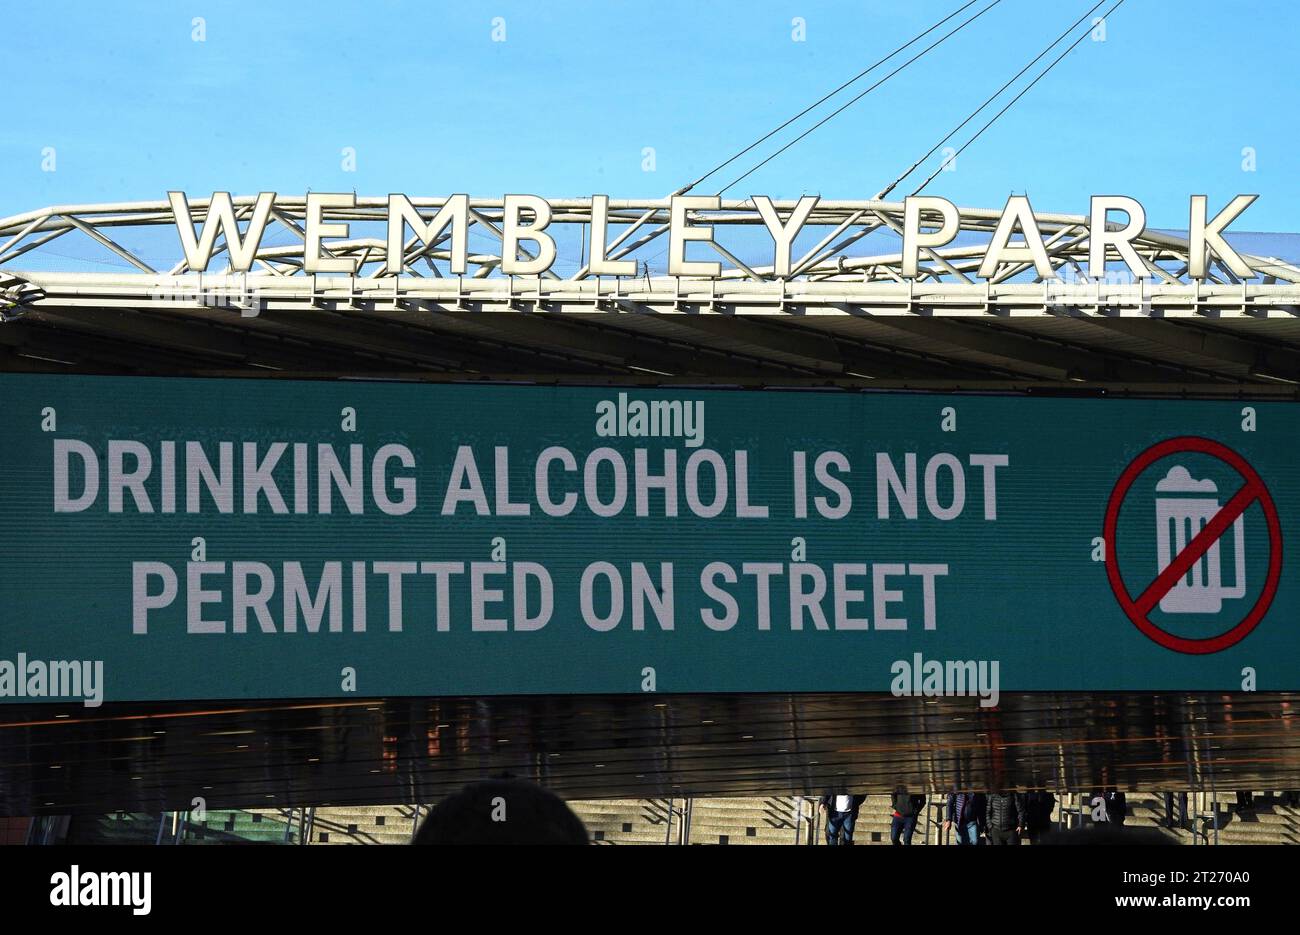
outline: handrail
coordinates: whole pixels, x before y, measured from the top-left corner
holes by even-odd
[[[292,842],[292,836],[294,816],[297,809],[290,807],[287,811],[285,830],[282,844],[287,845]]]
[[[413,808],[413,812],[411,834],[411,843],[414,843],[419,829],[421,806],[417,803]]]

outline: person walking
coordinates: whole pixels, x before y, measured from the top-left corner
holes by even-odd
[[[895,789],[891,798],[892,811],[891,826],[891,844],[909,846],[919,817],[923,814],[926,802],[926,796],[909,794],[905,785],[900,783]]]
[[[1017,793],[999,791],[988,796],[987,808],[987,834],[990,845],[1018,845],[1024,828],[1025,808],[1023,796]]]
[[[948,795],[944,828],[945,832],[953,828],[956,844],[962,846],[978,846],[980,835],[984,825],[984,815],[985,797],[979,793],[959,793],[955,792]]]
[[[1025,812],[1022,821],[1024,835],[1032,845],[1038,843],[1041,836],[1051,830],[1052,816],[1056,803],[1055,795],[1046,791],[1027,792],[1023,797]]]
[[[853,830],[862,804],[867,796],[838,793],[828,790],[822,796],[819,803],[819,810],[825,817],[825,833],[828,845],[853,845]]]
[[[1123,826],[1127,816],[1126,794],[1112,788],[1103,794],[1106,821],[1116,826]]]

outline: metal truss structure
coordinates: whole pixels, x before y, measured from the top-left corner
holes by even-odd
[[[1084,216],[1041,214],[1037,218],[1050,260],[1063,278],[1055,282],[1026,277],[1027,265],[1005,264],[989,282],[976,282],[975,273],[999,217],[998,211],[962,209],[961,232],[970,244],[923,250],[919,277],[905,281],[899,252],[874,254],[860,246],[874,234],[902,234],[903,203],[820,201],[805,225],[804,239],[812,241],[787,278],[773,277],[772,264],[741,259],[766,228],[752,203],[730,200],[717,211],[692,212],[692,223],[713,226],[720,275],[707,278],[650,276],[650,256],[664,244],[669,209],[667,200],[610,202],[610,227],[619,231],[608,257],[640,259],[646,274],[627,278],[591,277],[583,265],[567,276],[556,272],[525,278],[500,276],[502,200],[471,201],[471,229],[488,248],[471,254],[469,276],[445,274],[447,233],[434,245],[408,241],[406,273],[391,276],[385,268],[385,232],[327,243],[327,255],[356,261],[356,276],[303,273],[305,197],[276,197],[268,234],[279,228],[291,242],[259,246],[254,274],[193,273],[181,258],[175,218],[167,201],[53,207],[0,220],[0,268],[18,281],[5,286],[7,300],[19,306],[49,302],[72,306],[125,307],[157,303],[157,308],[211,306],[223,299],[246,313],[338,303],[378,310],[424,306],[443,310],[506,311],[515,310],[781,313],[962,314],[1190,314],[1291,315],[1300,304],[1300,268],[1274,258],[1244,257],[1258,278],[1245,282],[1216,262],[1206,282],[1187,282],[1188,241],[1148,231],[1134,244],[1151,278],[1132,282],[1127,276],[1087,281],[1088,223]],[[134,269],[131,273],[17,272],[19,262],[78,230]],[[578,244],[581,256],[590,240],[591,200],[552,201],[555,215],[547,232],[561,244]],[[324,220],[361,228],[386,224],[387,198],[358,198],[354,207],[325,209]],[[122,234],[159,226],[167,230],[172,249],[163,263],[130,246]],[[427,220],[445,200],[417,199],[414,203]],[[207,199],[191,206],[195,223],[207,221]],[[242,220],[251,212],[254,198],[234,199]]]
[[[1149,230],[1133,243],[1150,277],[1087,280],[1088,218],[1078,215],[1036,214],[1045,248],[1060,278],[1044,281],[1028,265],[1006,264],[987,280],[975,276],[1001,211],[963,208],[953,245],[921,251],[918,277],[901,275],[902,202],[821,200],[794,244],[792,275],[773,276],[773,241],[753,203],[727,200],[717,211],[691,212],[690,223],[714,228],[712,241],[692,245],[690,260],[717,259],[720,273],[703,279],[665,275],[670,203],[665,199],[610,201],[607,258],[636,260],[638,275],[622,278],[590,276],[586,267],[592,224],[592,199],[554,199],[549,227],[560,257],[544,275],[523,278],[501,275],[502,199],[470,200],[469,269],[462,277],[449,273],[447,234],[431,245],[409,238],[400,276],[385,269],[388,198],[358,197],[354,206],[325,209],[323,221],[349,223],[348,237],[324,241],[323,255],[356,259],[355,275],[304,273],[306,198],[277,196],[250,273],[230,273],[225,246],[218,240],[210,272],[189,270],[167,201],[58,206],[0,219],[0,350],[11,367],[81,368],[96,371],[399,375],[421,379],[478,378],[846,386],[960,390],[1097,387],[1120,392],[1293,396],[1300,387],[1300,267],[1273,257],[1241,255],[1256,275],[1244,280],[1214,261],[1206,281],[1189,280],[1187,240]],[[189,203],[195,225],[207,221],[208,198]],[[427,220],[446,200],[411,199]],[[250,215],[253,196],[233,200],[241,221]],[[794,203],[775,205],[784,218]]]

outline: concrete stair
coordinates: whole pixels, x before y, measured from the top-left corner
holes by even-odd
[[[824,824],[816,809],[817,797],[768,796],[756,797],[699,798],[691,800],[688,826],[691,845],[794,844],[809,844],[824,845]],[[1300,844],[1300,807],[1286,806],[1278,793],[1256,793],[1254,807],[1239,812],[1225,795],[1214,819],[1203,813],[1197,828],[1166,828],[1163,795],[1155,792],[1132,792],[1127,794],[1128,814],[1126,828],[1155,828],[1178,844],[1214,844],[1216,823],[1218,844]],[[683,799],[595,799],[568,803],[586,826],[593,844],[677,844],[681,837]],[[408,844],[412,837],[415,806],[323,806],[316,808],[309,844]],[[212,809],[201,823],[191,816],[185,826],[182,844],[260,843],[299,844],[300,812],[283,809]],[[158,814],[118,812],[103,815],[75,816],[69,827],[69,843],[155,843],[159,824]],[[889,795],[869,795],[863,803],[854,834],[856,844],[889,844],[891,808]],[[913,846],[940,843],[938,827],[932,822],[941,816],[932,797],[913,837]],[[1053,819],[1059,819],[1067,805],[1065,826],[1078,824],[1078,796],[1065,801],[1059,796]],[[1085,803],[1084,824],[1092,823]],[[421,819],[430,807],[421,806]]]
[[[121,811],[100,815],[75,816],[69,824],[67,844],[130,844],[153,845],[157,838],[160,816],[156,813],[138,813]]]
[[[795,844],[795,796],[774,796],[759,798],[699,798],[692,800],[689,839],[690,844]],[[594,800],[570,803],[599,843],[665,843],[663,817],[667,800]],[[1285,807],[1271,794],[1256,794],[1256,807],[1239,815],[1223,801],[1218,811],[1219,844],[1300,844],[1300,808]],[[1200,839],[1192,828],[1166,828],[1162,794],[1135,792],[1127,794],[1128,815],[1125,827],[1157,828],[1163,835],[1182,845],[1214,843],[1213,827],[1208,815],[1203,816]],[[853,838],[860,845],[889,844],[891,819],[889,795],[869,795],[861,808]],[[919,823],[913,837],[913,847],[940,843],[939,828],[930,823],[927,843],[926,826]],[[1066,826],[1077,825],[1078,797],[1065,801],[1059,796],[1052,820],[1062,819],[1062,807],[1069,806]],[[824,845],[824,824],[817,815],[814,844]],[[803,798],[804,816],[815,815],[817,799]],[[925,814],[928,822],[942,817],[931,798]],[[658,810],[659,821],[651,830],[642,816]],[[674,815],[670,842],[677,843],[680,819]],[[808,824],[803,824],[798,843],[808,844]],[[1084,824],[1092,824],[1085,807]],[[680,809],[683,800],[677,799],[674,805]]]
[[[1283,806],[1278,801],[1256,796],[1255,808],[1239,811],[1220,808],[1217,817],[1219,844],[1300,844],[1300,808]],[[1206,820],[1202,829],[1203,840],[1214,841],[1214,827]]]
[[[310,831],[309,844],[339,845],[344,844],[409,844],[412,837],[415,806],[397,806],[333,806],[316,808]],[[427,815],[427,806],[420,814]]]
[[[568,805],[582,819],[594,844],[664,844],[669,833],[674,843],[681,823],[676,813],[670,814],[670,799],[608,799],[600,800],[572,801]],[[675,800],[675,807],[680,810],[683,800]]]
[[[299,829],[296,816],[291,822],[289,809],[209,809],[201,822],[191,815],[186,822],[181,843],[205,845],[234,843],[295,844],[299,843]]]
[[[757,798],[719,798],[699,799],[693,800],[690,818],[690,842],[694,844],[793,844],[795,840],[796,818],[801,803],[805,816],[809,814],[812,803],[805,799],[800,803],[792,796]],[[806,840],[808,826],[803,825],[800,838]]]

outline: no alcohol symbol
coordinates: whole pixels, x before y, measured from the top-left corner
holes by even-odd
[[[1216,441],[1185,435],[1155,444],[1139,455],[1121,474],[1107,505],[1103,535],[1106,546],[1106,567],[1110,585],[1123,610],[1143,634],[1169,649],[1188,654],[1209,654],[1231,647],[1247,636],[1266,614],[1277,591],[1282,565],[1282,544],[1279,518],[1272,498],[1259,475],[1241,455]],[[1196,481],[1184,467],[1176,466],[1157,484],[1157,494],[1182,494],[1157,500],[1159,574],[1135,598],[1130,594],[1119,569],[1117,531],[1120,510],[1135,481],[1158,460],[1185,453],[1209,455],[1227,464],[1243,478],[1244,484],[1222,505],[1204,494],[1217,492],[1212,480]],[[1242,619],[1213,637],[1194,639],[1173,635],[1155,624],[1149,616],[1158,605],[1165,613],[1220,613],[1225,598],[1244,597],[1245,589],[1243,514],[1258,501],[1261,506],[1268,530],[1269,556],[1266,577],[1256,602]],[[1225,588],[1220,581],[1220,549],[1235,557],[1234,585]]]

